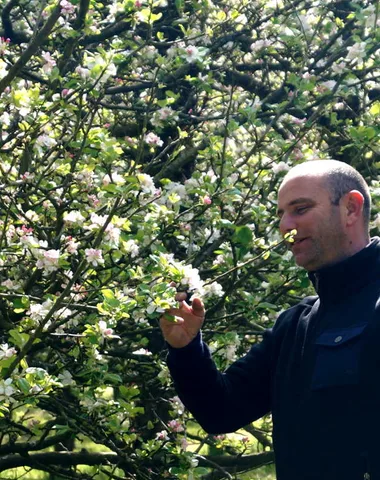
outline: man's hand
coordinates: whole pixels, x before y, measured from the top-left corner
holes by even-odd
[[[181,348],[186,346],[195,338],[202,326],[205,316],[205,310],[202,301],[198,298],[194,298],[191,306],[185,302],[186,297],[186,293],[178,293],[176,298],[179,302],[179,307],[168,309],[164,315],[160,319],[160,326],[166,341],[174,348]],[[169,319],[168,315],[174,317],[174,319]]]

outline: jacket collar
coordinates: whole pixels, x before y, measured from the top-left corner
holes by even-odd
[[[334,265],[309,273],[309,277],[313,284],[316,291],[323,303],[330,302],[335,303],[345,299],[349,295],[353,294],[369,283],[380,278],[380,237],[374,237],[368,245],[356,254]]]

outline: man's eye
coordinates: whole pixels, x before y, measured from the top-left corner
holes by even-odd
[[[306,207],[300,207],[296,209],[296,213],[299,214],[307,213],[305,212],[310,208],[308,207],[304,206]]]

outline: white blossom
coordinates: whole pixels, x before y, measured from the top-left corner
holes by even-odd
[[[144,193],[147,193],[153,195],[156,191],[156,187],[155,187],[153,178],[150,175],[146,174],[137,174],[137,177],[139,181],[140,185],[141,188]]]
[[[15,348],[11,347],[9,347],[8,343],[7,343],[0,345],[0,360],[1,360],[12,357],[12,356],[16,355],[17,352]]]
[[[333,90],[337,82],[332,80],[328,80],[330,81],[325,81],[320,83],[320,85],[326,88],[326,89]]]
[[[116,172],[111,174],[113,175],[112,176],[108,175],[108,174],[104,176],[102,181],[103,185],[107,186],[108,185],[111,183],[113,183],[117,185],[122,185],[126,182],[125,181],[124,177]]]
[[[280,162],[276,164],[273,164],[272,166],[272,170],[274,174],[277,174],[281,172],[287,172],[289,169],[290,168],[288,164],[284,162]]]
[[[203,287],[205,297],[206,296],[213,296],[222,297],[224,293],[223,287],[218,283],[216,282],[212,282],[212,283]]]
[[[71,374],[68,370],[63,370],[58,376],[59,381],[61,382],[63,386],[75,385],[75,382]]]
[[[250,47],[250,48],[252,52],[256,52],[268,47],[272,44],[271,43],[270,41],[265,39],[266,40],[258,40],[252,43]]]
[[[1,380],[0,383],[0,401],[3,401],[14,402],[14,400],[12,397],[16,391],[16,390],[12,385],[13,381],[10,377],[5,380]]]
[[[69,224],[81,224],[84,222],[85,218],[82,214],[81,212],[75,210],[68,212],[64,213],[63,221]]]
[[[130,254],[132,258],[138,257],[137,256],[139,252],[139,246],[135,240],[131,239],[123,243],[123,245],[126,252]]]
[[[351,61],[360,63],[364,60],[365,54],[366,42],[358,42],[353,45],[349,47],[348,48],[347,50],[346,61]]]
[[[132,353],[132,354],[137,355],[144,355],[149,356],[153,354],[148,350],[143,348],[141,348],[133,352]]]
[[[31,304],[27,313],[30,317],[33,320],[38,322],[44,319],[52,307],[53,303],[54,302],[50,299],[47,300],[41,304],[37,303]]]

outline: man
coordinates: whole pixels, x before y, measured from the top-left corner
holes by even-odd
[[[278,480],[380,480],[380,313],[377,307],[380,291],[380,239],[369,239],[370,198],[367,184],[358,172],[348,165],[335,161],[317,161],[296,166],[284,178],[278,193],[278,212],[282,236],[295,229],[297,233],[290,247],[297,264],[307,270],[318,296],[309,297],[280,315],[273,329],[266,332],[262,341],[222,373],[217,370],[206,345],[202,342],[200,330],[205,316],[203,303],[195,298],[190,306],[180,297],[180,306],[167,312],[177,318],[176,324],[161,318],[161,327],[169,348],[168,362],[179,396],[204,429],[211,433],[230,433],[271,411],[273,418],[273,436]]]

